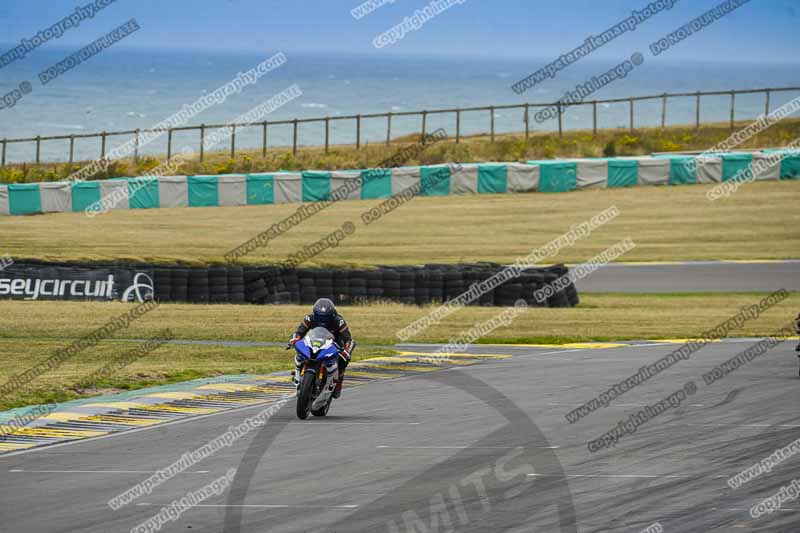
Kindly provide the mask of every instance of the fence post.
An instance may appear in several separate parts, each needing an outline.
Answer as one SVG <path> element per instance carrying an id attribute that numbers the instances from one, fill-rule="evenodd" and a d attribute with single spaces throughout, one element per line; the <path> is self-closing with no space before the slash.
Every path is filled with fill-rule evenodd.
<path id="1" fill-rule="evenodd" d="M 391 138 L 392 114 L 390 111 L 388 114 L 387 112 L 387 132 L 386 143 L 387 147 L 390 144 Z"/>
<path id="2" fill-rule="evenodd" d="M 667 101 L 666 92 L 662 97 L 661 123 L 661 128 L 663 129 L 665 128 L 666 118 L 666 111 Z"/>
<path id="3" fill-rule="evenodd" d="M 771 92 L 768 88 L 766 91 L 765 114 L 765 116 L 769 115 L 770 103 L 770 94 Z"/>
<path id="4" fill-rule="evenodd" d="M 530 106 L 527 102 L 525 105 L 524 115 L 525 129 L 525 138 L 526 142 L 528 141 L 529 137 L 530 126 L 529 117 L 529 110 Z"/>
<path id="5" fill-rule="evenodd" d="M 592 102 L 593 106 L 593 136 L 597 136 L 597 101 L 595 100 Z"/>
<path id="6" fill-rule="evenodd" d="M 457 108 L 456 115 L 456 144 L 460 143 L 460 136 L 461 114 L 461 110 Z"/>
<path id="7" fill-rule="evenodd" d="M 559 100 L 557 108 L 558 110 L 558 123 L 559 137 L 563 137 L 563 124 L 562 117 L 563 113 L 562 108 L 562 104 Z"/>
<path id="8" fill-rule="evenodd" d="M 1 166 L 4 167 L 6 166 L 7 140 L 5 137 L 2 142 L 2 151 Z"/>
<path id="9" fill-rule="evenodd" d="M 236 130 L 236 124 L 232 125 L 231 146 L 231 159 L 235 159 L 235 152 Z"/>
<path id="10" fill-rule="evenodd" d="M 427 111 L 423 111 L 422 114 L 422 127 L 421 138 L 421 142 L 425 142 L 426 129 L 427 121 Z"/>
<path id="11" fill-rule="evenodd" d="M 630 131 L 633 132 L 634 130 L 634 101 L 632 98 L 629 100 L 630 126 Z"/>
<path id="12" fill-rule="evenodd" d="M 325 121 L 325 153 L 329 153 L 329 146 L 330 124 L 330 118 L 326 116 Z"/>
<path id="13" fill-rule="evenodd" d="M 70 166 L 73 162 L 74 150 L 74 135 L 70 135 L 70 151 L 69 160 Z"/>
<path id="14" fill-rule="evenodd" d="M 264 121 L 262 125 L 262 157 L 264 158 L 266 157 L 267 147 L 267 137 L 268 133 L 267 130 L 268 126 L 267 125 L 267 121 Z"/>
<path id="15" fill-rule="evenodd" d="M 357 150 L 360 149 L 361 133 L 361 115 L 359 114 L 356 118 L 356 130 L 357 128 L 356 134 L 357 132 L 356 146 Z"/>
<path id="16" fill-rule="evenodd" d="M 730 129 L 733 130 L 735 129 L 735 98 L 736 94 L 735 91 L 731 91 L 731 98 L 730 121 Z"/>
<path id="17" fill-rule="evenodd" d="M 700 129 L 700 107 L 701 97 L 700 92 L 696 92 L 696 129 Z"/>
<path id="18" fill-rule="evenodd" d="M 491 139 L 491 143 L 495 143 L 495 117 L 494 106 L 490 106 L 489 110 L 490 112 L 490 121 Z"/>
<path id="19" fill-rule="evenodd" d="M 138 162 L 139 156 L 139 145 L 140 141 L 139 138 L 140 130 L 136 128 L 135 133 L 135 141 L 134 162 Z M 201 150 L 201 155 L 202 153 L 202 148 Z"/>
<path id="20" fill-rule="evenodd" d="M 37 136 L 36 141 L 36 164 L 40 164 L 40 154 L 41 136 Z"/>
<path id="21" fill-rule="evenodd" d="M 168 129 L 168 147 L 167 160 L 171 159 L 172 149 L 172 139 L 173 131 L 170 127 L 170 129 Z"/>
<path id="22" fill-rule="evenodd" d="M 298 129 L 298 119 L 294 119 L 293 124 L 293 155 L 297 155 L 297 151 Z"/>
<path id="23" fill-rule="evenodd" d="M 200 162 L 203 162 L 204 158 L 204 152 L 205 130 L 205 124 L 203 123 L 200 127 L 200 145 L 199 158 Z"/>

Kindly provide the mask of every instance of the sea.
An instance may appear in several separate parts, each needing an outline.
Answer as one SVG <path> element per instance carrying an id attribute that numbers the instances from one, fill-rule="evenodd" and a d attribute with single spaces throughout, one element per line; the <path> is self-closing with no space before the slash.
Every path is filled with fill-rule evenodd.
<path id="1" fill-rule="evenodd" d="M 557 101 L 568 91 L 619 63 L 587 57 L 518 96 L 511 88 L 513 84 L 549 62 L 553 58 L 509 59 L 500 58 L 368 56 L 285 52 L 287 63 L 241 91 L 192 118 L 186 125 L 225 124 L 296 83 L 303 94 L 264 118 L 269 121 L 376 113 L 400 112 Z M 54 47 L 37 50 L 22 60 L 0 68 L 0 98 L 27 80 L 32 89 L 12 106 L 0 110 L 0 140 L 150 128 L 192 102 L 275 54 L 276 50 L 233 52 L 110 48 L 43 85 L 37 74 L 68 56 L 75 50 Z M 586 100 L 683 92 L 800 86 L 800 70 L 797 65 L 773 63 L 745 64 L 726 57 L 717 62 L 671 62 L 648 55 L 642 65 L 591 94 Z M 627 128 L 630 121 L 628 103 L 598 105 L 598 128 Z M 668 100 L 667 124 L 692 124 L 695 119 L 695 101 L 693 97 Z M 730 96 L 703 97 L 701 121 L 729 121 Z M 755 118 L 765 110 L 764 94 L 736 96 L 736 120 Z M 496 133 L 524 131 L 523 111 L 501 109 L 494 112 Z M 489 110 L 462 113 L 461 135 L 489 132 L 491 116 Z M 635 126 L 656 126 L 661 122 L 661 100 L 636 103 Z M 367 145 L 386 141 L 386 118 L 363 119 L 362 142 Z M 592 106 L 568 109 L 563 118 L 564 129 L 592 128 Z M 356 128 L 354 120 L 331 121 L 331 144 L 355 144 Z M 42 141 L 40 157 L 42 161 L 65 161 L 69 154 L 69 141 Z M 27 162 L 35 159 L 35 142 L 7 144 L 7 163 Z M 324 141 L 323 123 L 309 123 L 299 127 L 299 145 L 321 145 Z M 237 130 L 236 149 L 260 148 L 263 130 L 259 127 Z M 392 137 L 421 131 L 421 118 L 417 116 L 392 118 Z M 75 160 L 99 158 L 100 139 L 76 139 Z M 448 135 L 455 136 L 455 113 L 428 115 L 427 131 L 443 128 Z M 268 146 L 292 146 L 292 127 L 277 125 L 269 128 Z M 174 149 L 199 146 L 198 131 L 174 133 Z M 166 134 L 140 149 L 142 154 L 165 154 Z M 800 95 L 800 91 L 771 94 L 771 110 Z M 555 131 L 557 120 L 539 123 L 531 119 L 532 131 Z M 131 138 L 121 136 L 108 138 L 107 151 Z M 229 140 L 218 147 L 225 151 L 231 146 Z"/>

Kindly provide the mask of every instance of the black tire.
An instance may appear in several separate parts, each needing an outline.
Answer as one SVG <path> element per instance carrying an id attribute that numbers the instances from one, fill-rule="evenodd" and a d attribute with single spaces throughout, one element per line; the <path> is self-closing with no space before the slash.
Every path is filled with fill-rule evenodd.
<path id="1" fill-rule="evenodd" d="M 155 297 L 156 301 L 161 302 L 168 302 L 171 298 L 171 292 L 172 280 L 171 270 L 166 268 L 156 268 L 154 271 L 154 277 L 153 277 Z"/>
<path id="2" fill-rule="evenodd" d="M 296 409 L 296 413 L 299 419 L 305 420 L 311 411 L 311 406 L 313 402 L 313 389 L 315 385 L 316 375 L 314 372 L 307 372 L 303 374 L 303 378 L 298 391 Z"/>
<path id="3" fill-rule="evenodd" d="M 326 403 L 322 408 L 315 410 L 311 409 L 311 414 L 317 417 L 325 417 L 329 410 L 333 400 L 333 396 L 331 395 Z"/>
<path id="4" fill-rule="evenodd" d="M 170 293 L 170 302 L 184 302 L 188 301 L 188 295 L 189 273 L 188 269 L 182 268 L 178 268 L 172 271 Z"/>

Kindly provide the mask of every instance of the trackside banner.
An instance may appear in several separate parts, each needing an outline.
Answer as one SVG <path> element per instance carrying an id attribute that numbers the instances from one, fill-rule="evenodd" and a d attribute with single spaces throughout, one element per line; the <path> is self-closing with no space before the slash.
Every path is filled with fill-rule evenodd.
<path id="1" fill-rule="evenodd" d="M 129 268 L 88 268 L 37 266 L 24 266 L 15 264 L 0 271 L 0 299 L 29 300 L 79 300 L 141 302 L 153 299 L 154 288 L 152 273 Z"/>

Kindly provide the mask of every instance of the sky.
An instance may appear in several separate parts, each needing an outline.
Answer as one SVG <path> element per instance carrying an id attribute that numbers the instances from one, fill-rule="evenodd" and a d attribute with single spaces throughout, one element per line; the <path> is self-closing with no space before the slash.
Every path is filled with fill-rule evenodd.
<path id="1" fill-rule="evenodd" d="M 427 5 L 430 0 L 391 0 L 366 17 L 356 21 L 350 11 L 364 0 L 119 0 L 58 38 L 58 46 L 80 48 L 133 17 L 142 29 L 116 46 L 155 49 L 178 49 L 232 51 L 277 51 L 334 54 L 433 56 L 519 59 L 556 57 L 582 43 L 590 33 L 596 35 L 630 15 L 632 10 L 644 8 L 650 0 L 463 0 L 396 43 L 378 50 L 371 44 L 375 37 Z M 800 23 L 800 0 L 752 0 L 670 51 L 669 61 L 683 61 L 796 63 L 800 55 L 800 39 L 796 30 Z M 6 0 L 0 3 L 0 40 L 5 50 L 25 36 L 29 38 L 92 0 Z M 722 0 L 675 0 L 674 7 L 660 13 L 594 54 L 598 60 L 628 58 L 633 51 L 645 52 L 648 45 L 717 5 Z"/>

